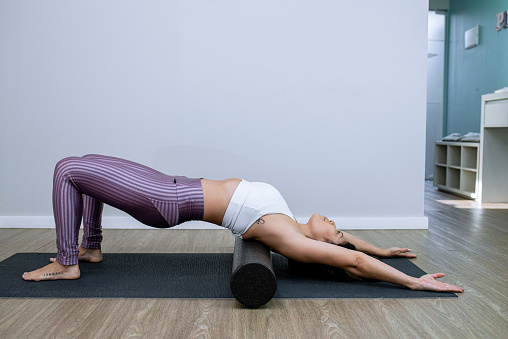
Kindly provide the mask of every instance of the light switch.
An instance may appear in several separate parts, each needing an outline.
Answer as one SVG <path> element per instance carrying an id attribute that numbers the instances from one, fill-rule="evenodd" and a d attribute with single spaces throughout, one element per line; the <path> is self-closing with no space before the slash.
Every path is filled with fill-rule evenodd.
<path id="1" fill-rule="evenodd" d="M 465 32 L 465 48 L 468 49 L 478 46 L 479 42 L 479 26 L 473 27 L 475 28 L 470 29 Z"/>

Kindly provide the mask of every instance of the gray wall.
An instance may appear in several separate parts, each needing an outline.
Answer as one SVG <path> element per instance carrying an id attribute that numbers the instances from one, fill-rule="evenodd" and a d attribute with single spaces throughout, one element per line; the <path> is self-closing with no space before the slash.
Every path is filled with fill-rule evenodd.
<path id="1" fill-rule="evenodd" d="M 28 1 L 0 1 L 0 160 L 0 225 L 3 216 L 51 216 L 51 183 L 54 164 L 64 156 L 99 153 L 128 158 L 172 174 L 214 178 L 241 177 L 248 180 L 269 182 L 280 189 L 297 217 L 306 218 L 315 211 L 354 225 L 354 219 L 397 218 L 423 221 L 427 37 L 427 1 L 388 0 L 350 1 L 120 1 Z M 105 215 L 122 215 L 118 211 L 107 210 Z"/>

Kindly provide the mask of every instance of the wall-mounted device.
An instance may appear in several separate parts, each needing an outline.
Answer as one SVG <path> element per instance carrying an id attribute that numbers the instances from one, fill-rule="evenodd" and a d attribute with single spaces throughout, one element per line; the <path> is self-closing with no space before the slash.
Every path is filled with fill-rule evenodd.
<path id="1" fill-rule="evenodd" d="M 465 32 L 465 48 L 468 49 L 478 46 L 479 42 L 479 26 L 473 27 L 475 28 L 470 29 Z"/>

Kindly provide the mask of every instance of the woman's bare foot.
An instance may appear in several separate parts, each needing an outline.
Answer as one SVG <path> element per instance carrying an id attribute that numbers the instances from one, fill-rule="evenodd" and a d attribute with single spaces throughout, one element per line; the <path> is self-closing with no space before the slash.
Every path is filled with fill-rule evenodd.
<path id="1" fill-rule="evenodd" d="M 80 271 L 78 265 L 63 265 L 55 261 L 54 262 L 34 271 L 30 272 L 26 272 L 22 277 L 24 280 L 37 281 L 45 280 L 76 279 L 80 277 Z"/>
<path id="2" fill-rule="evenodd" d="M 96 263 L 103 261 L 103 257 L 101 249 L 90 249 L 79 247 L 78 261 L 82 261 Z M 52 263 L 56 262 L 56 258 L 49 258 Z"/>
<path id="3" fill-rule="evenodd" d="M 78 257 L 80 261 L 84 261 L 96 263 L 103 261 L 103 257 L 101 249 L 89 249 L 81 247 L 79 247 L 79 255 Z"/>

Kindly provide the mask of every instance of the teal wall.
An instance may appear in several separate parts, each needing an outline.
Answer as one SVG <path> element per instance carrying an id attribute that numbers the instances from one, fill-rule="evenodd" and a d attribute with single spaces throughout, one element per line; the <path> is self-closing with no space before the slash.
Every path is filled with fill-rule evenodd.
<path id="1" fill-rule="evenodd" d="M 447 135 L 455 132 L 464 134 L 468 132 L 480 132 L 481 108 L 481 96 L 503 87 L 508 87 L 508 28 L 503 29 L 499 32 L 495 31 L 497 13 L 508 10 L 508 0 L 451 0 L 449 14 L 449 36 L 446 92 L 447 98 L 445 106 L 444 126 L 444 133 Z M 464 35 L 465 31 L 478 25 L 480 26 L 479 46 L 466 50 L 464 46 Z"/>

